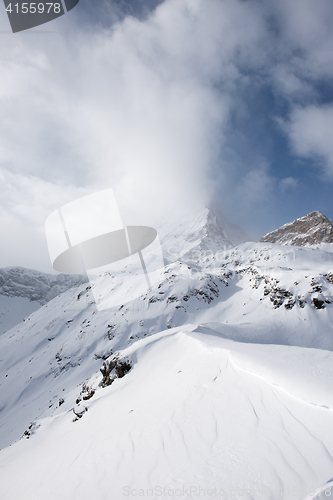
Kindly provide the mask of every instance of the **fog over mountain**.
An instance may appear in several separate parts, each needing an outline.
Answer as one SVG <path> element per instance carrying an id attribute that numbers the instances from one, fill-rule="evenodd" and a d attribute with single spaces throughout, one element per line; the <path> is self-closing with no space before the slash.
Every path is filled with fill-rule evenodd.
<path id="1" fill-rule="evenodd" d="M 0 228 L 3 236 L 0 258 L 0 267 L 23 266 L 52 274 L 45 241 L 44 221 L 53 210 L 79 197 L 107 187 L 113 188 L 125 224 L 146 224 L 154 227 L 174 208 L 191 207 L 195 210 L 217 196 L 226 219 L 241 226 L 256 239 L 285 223 L 317 209 L 333 219 L 331 191 L 333 157 L 330 134 L 332 119 L 332 31 L 333 9 L 331 0 L 262 1 L 176 0 L 131 2 L 110 0 L 96 3 L 81 0 L 69 14 L 41 28 L 13 36 L 5 33 L 9 26 L 5 9 L 0 10 L 0 27 L 2 31 L 0 98 L 1 111 L 0 174 L 2 193 L 0 204 Z"/>

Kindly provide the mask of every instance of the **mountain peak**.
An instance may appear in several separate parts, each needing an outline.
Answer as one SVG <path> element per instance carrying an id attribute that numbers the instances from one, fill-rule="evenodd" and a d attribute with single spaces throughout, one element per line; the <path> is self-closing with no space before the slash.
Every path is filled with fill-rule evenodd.
<path id="1" fill-rule="evenodd" d="M 269 242 L 283 245 L 308 246 L 317 245 L 323 243 L 333 243 L 333 222 L 320 212 L 318 211 L 313 211 L 304 216 L 284 225 L 260 238 L 259 242 Z"/>
<path id="2" fill-rule="evenodd" d="M 212 255 L 217 252 L 232 248 L 251 239 L 240 227 L 229 223 L 223 216 L 220 210 L 216 207 L 201 206 L 196 210 L 187 210 L 182 212 L 172 213 L 164 220 L 158 229 L 158 232 L 162 243 L 163 251 L 166 262 L 172 262 L 180 258 L 186 261 L 198 263 L 203 262 L 208 255 Z"/>

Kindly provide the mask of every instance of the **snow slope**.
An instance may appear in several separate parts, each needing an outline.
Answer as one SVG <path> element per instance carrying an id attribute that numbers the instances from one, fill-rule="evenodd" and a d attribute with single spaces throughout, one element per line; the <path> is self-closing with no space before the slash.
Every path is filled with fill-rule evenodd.
<path id="1" fill-rule="evenodd" d="M 118 499 L 135 496 L 154 498 L 302 498 L 322 495 L 321 490 L 333 476 L 332 394 L 333 308 L 333 254 L 313 248 L 282 246 L 271 243 L 245 243 L 229 250 L 213 219 L 202 217 L 186 233 L 186 251 L 180 260 L 171 262 L 156 273 L 154 287 L 138 299 L 109 310 L 97 311 L 88 283 L 64 291 L 34 312 L 20 325 L 2 334 L 0 340 L 0 499 L 78 498 Z M 99 278 L 107 293 L 120 293 L 125 284 L 124 269 L 111 276 L 107 274 Z M 202 232 L 200 239 L 194 237 L 201 226 Z"/>
<path id="2" fill-rule="evenodd" d="M 33 312 L 37 310 L 41 305 L 38 301 L 31 301 L 25 297 L 11 297 L 0 295 L 0 334 L 10 329 L 21 322 Z"/>
<path id="3" fill-rule="evenodd" d="M 85 403 L 88 409 L 81 418 L 73 423 L 73 412 L 68 410 L 38 422 L 28 439 L 24 439 L 1 452 L 1 473 L 0 493 L 3 500 L 26 499 L 116 499 L 135 496 L 154 498 L 288 498 L 302 498 L 332 477 L 333 433 L 332 352 L 295 347 L 238 343 L 193 326 L 169 330 L 139 341 L 126 349 L 122 354 L 133 361 L 133 369 L 106 389 L 99 388 L 91 399 Z M 98 383 L 96 376 L 92 385 Z"/>

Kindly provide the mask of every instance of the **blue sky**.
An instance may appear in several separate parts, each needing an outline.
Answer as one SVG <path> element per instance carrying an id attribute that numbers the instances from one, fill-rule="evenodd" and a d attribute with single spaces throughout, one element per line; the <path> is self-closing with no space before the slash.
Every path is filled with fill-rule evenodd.
<path id="1" fill-rule="evenodd" d="M 0 266 L 19 265 L 50 271 L 43 227 L 45 219 L 55 208 L 78 197 L 105 187 L 113 187 L 126 222 L 155 224 L 173 208 L 195 207 L 217 197 L 227 218 L 248 230 L 255 238 L 313 210 L 319 210 L 333 220 L 332 186 L 333 180 L 333 78 L 333 5 L 331 0 L 278 0 L 137 0 L 105 1 L 82 0 L 68 15 L 25 33 L 11 35 L 4 8 L 0 13 L 0 176 L 2 187 L 0 206 L 0 226 L 3 236 Z"/>

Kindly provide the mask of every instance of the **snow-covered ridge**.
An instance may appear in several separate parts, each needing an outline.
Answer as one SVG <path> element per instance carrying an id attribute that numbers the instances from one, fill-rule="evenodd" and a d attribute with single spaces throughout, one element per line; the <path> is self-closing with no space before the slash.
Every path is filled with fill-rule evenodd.
<path id="1" fill-rule="evenodd" d="M 269 242 L 284 245 L 309 246 L 333 243 L 333 225 L 332 221 L 318 211 L 314 211 L 302 217 L 284 225 L 260 238 L 259 242 Z"/>
<path id="2" fill-rule="evenodd" d="M 284 346 L 247 344 L 229 341 L 212 330 L 208 333 L 200 327 L 189 326 L 158 333 L 153 337 L 141 340 L 122 351 L 125 357 L 132 360 L 132 370 L 105 388 L 98 386 L 101 374 L 86 382 L 96 389 L 92 396 L 82 402 L 83 409 L 77 418 L 63 402 L 57 415 L 32 423 L 23 439 L 0 453 L 1 475 L 0 492 L 2 500 L 27 499 L 41 500 L 46 497 L 51 500 L 61 499 L 107 497 L 112 489 L 112 498 L 134 497 L 161 498 L 240 498 L 248 500 L 267 496 L 274 499 L 293 497 L 301 499 L 331 478 L 333 446 L 331 404 L 332 353 Z M 89 393 L 85 389 L 81 398 Z"/>

